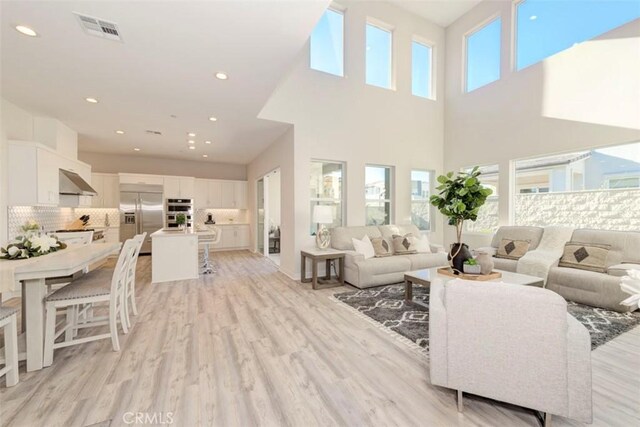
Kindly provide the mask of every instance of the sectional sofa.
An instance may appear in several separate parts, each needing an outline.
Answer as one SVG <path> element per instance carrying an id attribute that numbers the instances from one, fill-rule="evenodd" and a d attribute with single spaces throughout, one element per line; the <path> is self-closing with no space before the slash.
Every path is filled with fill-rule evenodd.
<path id="1" fill-rule="evenodd" d="M 431 245 L 431 253 L 419 253 L 407 255 L 394 255 L 387 257 L 365 259 L 363 255 L 355 251 L 352 242 L 352 238 L 361 239 L 366 235 L 370 238 L 382 237 L 388 240 L 394 235 L 405 235 L 409 233 L 419 236 L 421 232 L 413 225 L 386 225 L 379 226 L 336 227 L 331 230 L 331 244 L 334 249 L 345 251 L 345 280 L 352 285 L 362 289 L 372 287 L 402 282 L 404 278 L 404 273 L 409 271 L 447 265 L 447 254 L 442 246 Z"/>

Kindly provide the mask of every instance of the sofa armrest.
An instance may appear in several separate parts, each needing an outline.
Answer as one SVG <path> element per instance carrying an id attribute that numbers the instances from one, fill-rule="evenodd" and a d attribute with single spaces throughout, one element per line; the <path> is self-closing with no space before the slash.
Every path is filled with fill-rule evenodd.
<path id="1" fill-rule="evenodd" d="M 628 270 L 640 270 L 640 264 L 627 263 L 623 263 L 608 267 L 607 274 L 618 277 L 622 277 L 628 275 Z"/>
<path id="2" fill-rule="evenodd" d="M 447 312 L 444 303 L 444 298 L 445 288 L 444 281 L 440 279 L 436 279 L 431 282 L 430 289 L 429 314 L 429 343 L 430 365 L 430 379 L 432 384 L 441 386 L 448 387 L 448 380 L 447 319 Z"/>
<path id="3" fill-rule="evenodd" d="M 365 260 L 364 255 L 355 251 L 345 251 L 345 266 L 354 265 L 357 263 Z"/>
<path id="4" fill-rule="evenodd" d="M 482 252 L 487 253 L 491 256 L 494 257 L 497 253 L 497 248 L 496 248 L 490 246 L 486 247 L 480 247 L 472 250 L 473 254 L 476 255 Z"/>
<path id="5" fill-rule="evenodd" d="M 447 253 L 447 252 L 444 247 L 444 246 L 436 244 L 430 244 L 430 249 L 432 253 Z"/>
<path id="6" fill-rule="evenodd" d="M 567 313 L 567 344 L 568 370 L 567 377 L 568 383 L 569 405 L 568 417 L 587 423 L 592 423 L 592 380 L 591 357 L 591 340 L 590 335 L 586 328 L 572 316 Z"/>

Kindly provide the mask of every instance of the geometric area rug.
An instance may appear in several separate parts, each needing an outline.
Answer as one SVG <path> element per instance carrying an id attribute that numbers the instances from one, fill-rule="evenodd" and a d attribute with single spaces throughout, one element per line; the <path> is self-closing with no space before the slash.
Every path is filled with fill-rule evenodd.
<path id="1" fill-rule="evenodd" d="M 405 302 L 404 297 L 404 284 L 398 284 L 381 287 L 358 290 L 334 294 L 334 299 L 348 306 L 366 316 L 388 332 L 395 332 L 419 347 L 422 353 L 428 353 L 429 288 L 421 286 L 415 286 L 413 292 L 414 301 L 421 302 Z M 640 312 L 620 313 L 584 305 L 568 301 L 568 312 L 584 325 L 591 334 L 592 350 L 640 324 Z"/>

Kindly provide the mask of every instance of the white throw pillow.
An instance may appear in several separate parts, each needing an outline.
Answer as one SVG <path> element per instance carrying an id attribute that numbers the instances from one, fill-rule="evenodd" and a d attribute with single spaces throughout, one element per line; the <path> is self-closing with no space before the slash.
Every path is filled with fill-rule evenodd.
<path id="1" fill-rule="evenodd" d="M 365 259 L 373 258 L 375 255 L 375 251 L 373 246 L 368 235 L 365 235 L 363 239 L 361 240 L 354 238 L 352 240 L 353 245 L 356 252 L 363 255 Z"/>
<path id="2" fill-rule="evenodd" d="M 428 236 L 423 234 L 424 235 L 422 235 L 418 237 L 414 237 L 417 253 L 432 253 Z"/>

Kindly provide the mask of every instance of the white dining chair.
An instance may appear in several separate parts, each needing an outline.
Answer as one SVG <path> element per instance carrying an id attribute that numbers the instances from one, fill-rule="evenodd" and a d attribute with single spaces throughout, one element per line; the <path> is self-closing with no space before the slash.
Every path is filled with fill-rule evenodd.
<path id="1" fill-rule="evenodd" d="M 198 234 L 198 244 L 204 248 L 201 269 L 201 274 L 209 274 L 216 273 L 216 270 L 213 265 L 210 258 L 210 245 L 215 245 L 220 243 L 222 235 L 220 228 L 215 226 L 205 226 L 208 230 L 208 232 L 202 232 Z"/>
<path id="2" fill-rule="evenodd" d="M 136 273 L 137 263 L 140 251 L 146 237 L 148 233 L 144 232 L 143 234 L 136 235 L 133 239 L 137 244 L 128 267 L 127 276 L 127 281 L 125 291 L 125 298 L 124 302 L 125 306 L 125 319 L 127 328 L 131 329 L 131 323 L 129 315 L 130 309 L 134 316 L 138 316 L 138 310 L 137 310 L 135 289 L 136 285 Z"/>
<path id="3" fill-rule="evenodd" d="M 85 275 L 79 279 L 45 297 L 45 308 L 46 314 L 45 327 L 44 366 L 50 366 L 53 361 L 53 355 L 55 349 L 102 339 L 111 338 L 113 350 L 120 351 L 117 323 L 119 319 L 124 332 L 128 332 L 125 317 L 124 304 L 128 267 L 138 243 L 133 239 L 129 239 L 123 245 L 114 270 L 106 269 L 95 270 Z M 75 333 L 65 334 L 65 340 L 55 343 L 57 338 L 68 331 L 83 328 L 90 328 L 109 325 L 109 332 L 80 338 L 75 338 Z M 108 315 L 100 317 L 88 316 L 81 319 L 83 311 L 93 307 L 97 303 L 108 303 Z M 67 314 L 60 329 L 56 331 L 56 316 L 58 309 L 67 309 Z"/>
<path id="4" fill-rule="evenodd" d="M 0 307 L 0 327 L 4 332 L 4 340 L 5 344 L 4 351 L 4 362 L 5 366 L 0 370 L 0 377 L 5 376 L 5 382 L 7 388 L 15 385 L 19 382 L 19 375 L 18 366 L 19 362 L 18 358 L 17 309 L 6 307 Z"/>
<path id="5" fill-rule="evenodd" d="M 68 232 L 55 234 L 59 241 L 69 245 L 87 245 L 92 244 L 93 240 L 94 231 L 80 231 L 78 232 Z M 89 267 L 87 267 L 81 271 L 69 276 L 49 278 L 44 281 L 47 286 L 48 292 L 54 291 L 70 283 L 74 280 L 89 272 Z"/>

